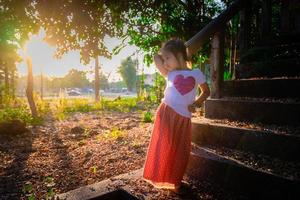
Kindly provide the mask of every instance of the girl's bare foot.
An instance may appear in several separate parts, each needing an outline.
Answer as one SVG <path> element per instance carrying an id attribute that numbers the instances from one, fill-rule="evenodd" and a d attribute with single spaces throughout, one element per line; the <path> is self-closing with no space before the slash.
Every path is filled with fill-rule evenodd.
<path id="1" fill-rule="evenodd" d="M 174 189 L 171 189 L 169 190 L 179 195 L 183 195 L 187 194 L 189 188 L 188 184 L 184 183 L 180 183 L 182 184 L 178 187 Z"/>
<path id="2" fill-rule="evenodd" d="M 178 193 L 180 191 L 180 187 L 173 189 L 171 189 L 169 190 L 175 193 Z"/>

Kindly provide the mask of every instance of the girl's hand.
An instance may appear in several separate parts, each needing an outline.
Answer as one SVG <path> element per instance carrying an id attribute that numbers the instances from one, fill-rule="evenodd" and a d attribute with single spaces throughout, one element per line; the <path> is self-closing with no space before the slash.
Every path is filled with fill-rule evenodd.
<path id="1" fill-rule="evenodd" d="M 197 107 L 194 103 L 190 105 L 188 105 L 188 110 L 193 113 L 196 111 L 196 107 Z"/>
<path id="2" fill-rule="evenodd" d="M 200 108 L 203 104 L 204 101 L 208 98 L 210 94 L 210 90 L 209 87 L 206 82 L 204 83 L 200 85 L 199 84 L 200 91 L 201 89 L 201 93 L 200 96 L 193 102 L 194 103 L 188 106 L 188 110 L 191 112 L 195 112 L 196 108 L 198 107 Z"/>
<path id="3" fill-rule="evenodd" d="M 154 57 L 154 61 L 157 66 L 162 67 L 163 67 L 163 63 L 164 63 L 162 58 L 161 55 L 157 54 L 155 54 Z"/>
<path id="4" fill-rule="evenodd" d="M 162 57 L 160 55 L 156 54 L 153 59 L 155 64 L 157 68 L 164 77 L 167 77 L 168 71 L 164 66 L 164 62 Z"/>

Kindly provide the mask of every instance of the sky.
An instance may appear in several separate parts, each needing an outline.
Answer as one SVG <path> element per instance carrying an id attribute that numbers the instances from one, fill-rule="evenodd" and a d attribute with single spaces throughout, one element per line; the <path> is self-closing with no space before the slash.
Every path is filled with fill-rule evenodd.
<path id="1" fill-rule="evenodd" d="M 44 75 L 51 77 L 61 77 L 66 75 L 70 69 L 75 69 L 83 71 L 93 71 L 95 65 L 95 61 L 93 59 L 88 65 L 83 65 L 80 61 L 80 56 L 79 51 L 71 51 L 65 55 L 59 60 L 53 57 L 55 51 L 55 47 L 48 45 L 42 38 L 46 35 L 42 29 L 37 35 L 33 35 L 27 43 L 26 47 L 28 55 L 32 57 L 33 73 L 34 75 L 38 75 L 42 71 Z M 123 49 L 122 49 L 118 55 L 113 56 L 111 60 L 103 57 L 99 57 L 99 63 L 100 63 L 102 72 L 107 75 L 111 72 L 109 79 L 110 82 L 114 82 L 122 79 L 117 72 L 118 65 L 119 67 L 123 58 L 124 59 L 136 52 L 137 48 L 136 46 L 127 46 Z M 147 67 L 143 62 L 143 55 L 141 51 L 138 55 L 140 70 L 144 65 L 144 73 L 149 74 L 155 73 L 155 69 L 154 65 Z M 105 37 L 104 42 L 109 50 L 110 51 L 121 42 L 117 38 L 113 38 Z M 27 67 L 24 61 L 17 64 L 17 68 L 20 75 L 24 75 L 27 74 Z M 88 78 L 93 80 L 94 74 L 88 72 Z M 24 56 L 24 51 L 20 50 L 19 51 L 20 56 Z M 137 58 L 136 54 L 134 54 L 133 59 Z"/>

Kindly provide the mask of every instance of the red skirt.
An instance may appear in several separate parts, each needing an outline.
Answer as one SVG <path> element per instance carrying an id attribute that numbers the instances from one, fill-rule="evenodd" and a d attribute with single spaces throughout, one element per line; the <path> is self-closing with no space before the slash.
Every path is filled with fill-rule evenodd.
<path id="1" fill-rule="evenodd" d="M 142 178 L 157 188 L 174 189 L 179 187 L 187 166 L 191 149 L 191 119 L 178 114 L 170 107 L 162 102 L 157 111 L 151 138 L 150 143 L 148 147 L 146 159 L 144 166 L 143 176 Z"/>

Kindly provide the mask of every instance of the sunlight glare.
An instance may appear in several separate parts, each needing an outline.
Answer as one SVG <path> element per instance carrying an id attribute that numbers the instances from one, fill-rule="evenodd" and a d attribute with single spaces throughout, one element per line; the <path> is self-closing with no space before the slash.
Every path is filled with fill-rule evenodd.
<path id="1" fill-rule="evenodd" d="M 29 39 L 25 44 L 23 49 L 18 49 L 18 53 L 24 60 L 25 61 L 29 56 L 31 59 L 33 64 L 33 68 L 36 67 L 42 68 L 44 64 L 45 60 L 50 60 L 48 59 L 54 60 L 55 58 L 53 57 L 55 49 L 48 44 L 43 39 L 45 36 L 45 32 L 44 30 L 40 30 L 38 34 L 32 35 L 29 38 Z"/>

